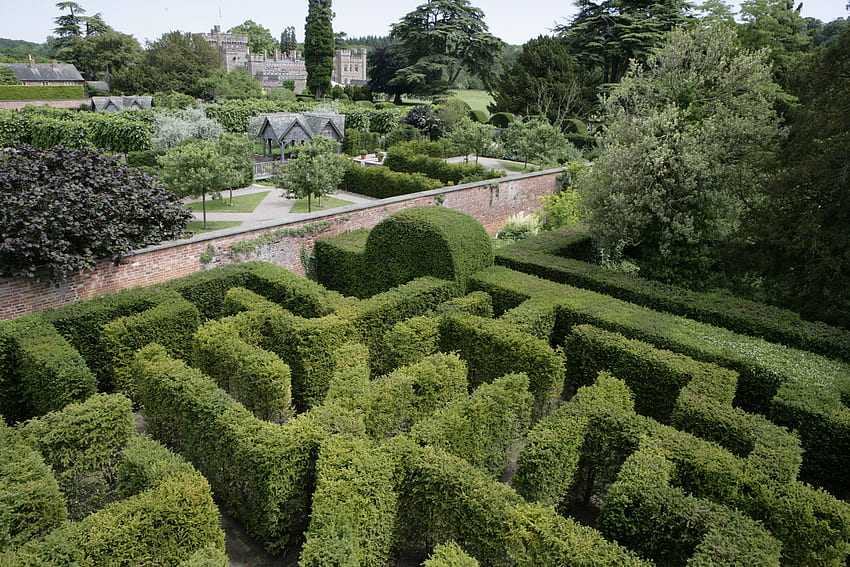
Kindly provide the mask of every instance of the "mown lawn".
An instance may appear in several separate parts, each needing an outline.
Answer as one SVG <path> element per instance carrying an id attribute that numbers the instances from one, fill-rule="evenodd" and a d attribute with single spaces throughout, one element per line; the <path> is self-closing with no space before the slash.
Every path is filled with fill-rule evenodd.
<path id="1" fill-rule="evenodd" d="M 451 94 L 467 103 L 471 108 L 473 110 L 481 110 L 490 114 L 486 107 L 495 101 L 493 99 L 487 91 L 481 90 L 452 90 Z"/>
<path id="2" fill-rule="evenodd" d="M 262 192 L 236 196 L 234 197 L 232 207 L 230 204 L 230 200 L 227 193 L 222 193 L 222 199 L 207 199 L 206 204 L 206 211 L 208 212 L 251 213 L 257 206 L 271 191 Z M 185 204 L 186 208 L 199 212 L 203 209 L 201 201 L 195 201 Z"/>
<path id="3" fill-rule="evenodd" d="M 292 206 L 290 213 L 300 213 L 321 211 L 353 204 L 353 202 L 326 196 L 319 201 L 316 199 L 312 199 L 312 211 L 308 211 L 308 202 L 306 198 L 300 199 Z"/>
<path id="4" fill-rule="evenodd" d="M 186 228 L 187 233 L 190 231 L 196 234 L 235 227 L 241 225 L 243 221 L 207 221 L 207 228 L 203 229 L 203 221 L 191 221 Z"/>

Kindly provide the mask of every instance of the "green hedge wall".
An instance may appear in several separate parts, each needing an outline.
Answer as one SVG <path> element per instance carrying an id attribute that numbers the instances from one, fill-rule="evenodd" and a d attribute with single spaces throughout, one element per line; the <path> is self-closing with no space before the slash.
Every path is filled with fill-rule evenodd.
<path id="1" fill-rule="evenodd" d="M 347 565 L 367 567 L 383 567 L 391 563 L 393 551 L 397 544 L 397 495 L 394 490 L 393 463 L 385 452 L 377 450 L 366 441 L 343 435 L 333 435 L 323 441 L 316 466 L 316 488 L 313 494 L 310 525 L 300 557 L 299 566 L 308 567 L 334 565 Z"/>
<path id="2" fill-rule="evenodd" d="M 423 173 L 404 173 L 393 171 L 385 167 L 364 167 L 352 166 L 347 170 L 339 189 L 353 193 L 381 199 L 436 189 L 443 187 L 444 183 L 438 180 L 428 178 Z"/>
<path id="3" fill-rule="evenodd" d="M 445 185 L 452 184 L 458 184 L 498 178 L 504 176 L 502 172 L 487 169 L 479 163 L 448 163 L 441 159 L 415 153 L 401 143 L 389 149 L 384 161 L 384 166 L 395 172 L 410 174 L 420 173 L 429 178 L 438 180 Z"/>
<path id="4" fill-rule="evenodd" d="M 145 311 L 113 320 L 102 327 L 100 347 L 111 356 L 106 390 L 114 388 L 129 395 L 135 402 L 137 390 L 131 379 L 129 367 L 136 350 L 153 342 L 164 345 L 172 355 L 184 360 L 191 360 L 191 339 L 200 323 L 200 314 L 197 308 L 187 300 L 180 299 L 169 303 L 163 303 Z"/>
<path id="5" fill-rule="evenodd" d="M 258 418 L 277 423 L 283 423 L 290 416 L 291 390 L 290 368 L 277 355 L 245 341 L 239 335 L 239 328 L 230 318 L 211 320 L 200 327 L 194 335 L 193 361 L 195 366 L 215 380 L 219 386 L 240 402 Z"/>
<path id="6" fill-rule="evenodd" d="M 304 317 L 319 317 L 332 313 L 350 302 L 338 292 L 327 289 L 315 282 L 301 277 L 280 266 L 264 262 L 253 262 L 248 265 L 248 276 L 243 286 L 273 301 L 294 314 Z"/>
<path id="7" fill-rule="evenodd" d="M 44 535 L 65 521 L 68 513 L 64 499 L 50 467 L 38 452 L 29 446 L 14 429 L 8 426 L 0 418 L 0 562 L 4 553 L 31 539 Z"/>
<path id="8" fill-rule="evenodd" d="M 499 476 L 508 464 L 508 449 L 513 442 L 524 435 L 530 426 L 533 399 L 528 390 L 528 377 L 524 374 L 510 374 L 478 387 L 467 397 L 456 399 L 443 408 L 439 408 L 428 418 L 416 424 L 411 431 L 411 437 L 423 443 L 439 448 L 464 459 L 471 464 L 488 472 L 495 477 Z"/>
<path id="9" fill-rule="evenodd" d="M 641 278 L 635 275 L 615 272 L 581 260 L 589 260 L 585 247 L 591 243 L 584 230 L 569 228 L 550 232 L 498 249 L 495 263 L 554 281 L 592 290 L 650 308 L 684 316 L 741 333 L 850 362 L 850 332 L 818 322 L 804 321 L 794 312 L 721 293 L 704 293 Z"/>
<path id="10" fill-rule="evenodd" d="M 391 447 L 398 464 L 399 522 L 405 536 L 412 541 L 455 541 L 464 549 L 474 550 L 475 557 L 486 565 L 515 565 L 519 567 L 543 567 L 619 565 L 626 566 L 650 565 L 619 545 L 607 541 L 596 531 L 557 515 L 552 508 L 526 503 L 509 487 L 488 477 L 485 473 L 458 458 L 432 447 L 423 447 L 399 438 Z"/>
<path id="11" fill-rule="evenodd" d="M 166 282 L 163 287 L 177 291 L 184 298 L 190 301 L 198 308 L 203 320 L 216 319 L 223 315 L 222 306 L 225 295 L 229 289 L 236 287 L 245 287 L 254 263 L 247 264 L 233 264 L 199 272 Z"/>
<path id="12" fill-rule="evenodd" d="M 493 261 L 492 241 L 480 223 L 470 216 L 460 212 L 436 206 L 427 206 L 404 209 L 385 218 L 371 230 L 364 251 L 365 271 L 375 292 L 384 291 L 418 277 L 429 276 L 450 280 L 463 281 L 479 269 L 492 265 Z"/>
<path id="13" fill-rule="evenodd" d="M 440 318 L 440 349 L 446 352 L 457 352 L 469 366 L 470 383 L 474 386 L 491 381 L 507 373 L 526 372 L 530 382 L 529 388 L 535 400 L 535 415 L 539 416 L 548 412 L 557 397 L 563 389 L 564 370 L 562 357 L 545 342 L 530 335 L 516 330 L 509 324 L 503 321 L 459 314 L 448 314 Z"/>
<path id="14" fill-rule="evenodd" d="M 422 564 L 423 567 L 479 567 L 479 562 L 473 557 L 469 555 L 455 542 L 446 542 L 448 543 L 436 545 L 433 552 Z"/>
<path id="15" fill-rule="evenodd" d="M 489 292 L 496 301 L 499 288 L 517 296 L 534 297 L 529 303 L 548 313 L 554 312 L 557 319 L 552 340 L 561 345 L 575 324 L 589 324 L 648 342 L 659 348 L 669 349 L 705 362 L 712 362 L 737 371 L 740 377 L 734 403 L 748 412 L 769 414 L 773 422 L 799 431 L 804 450 L 803 478 L 836 491 L 850 485 L 850 472 L 844 467 L 835 467 L 837 455 L 844 454 L 850 442 L 850 409 L 841 402 L 850 390 L 850 366 L 818 356 L 672 315 L 658 312 L 593 292 L 558 284 L 500 267 L 495 267 L 477 273 L 470 286 Z"/>
<path id="16" fill-rule="evenodd" d="M 172 302 L 180 299 L 179 295 L 173 291 L 159 286 L 138 287 L 71 304 L 43 312 L 45 318 L 51 322 L 56 328 L 81 354 L 89 367 L 97 375 L 100 389 L 106 389 L 109 383 L 109 374 L 111 359 L 109 352 L 101 347 L 101 332 L 104 325 L 115 319 L 139 313 L 166 302 Z"/>
<path id="17" fill-rule="evenodd" d="M 376 370 L 377 374 L 385 373 L 401 366 L 414 363 L 429 355 L 436 353 L 439 349 L 439 323 L 436 318 L 424 316 L 417 316 L 397 323 L 385 333 L 381 343 L 380 362 Z"/>
<path id="18" fill-rule="evenodd" d="M 52 468 L 67 502 L 71 519 L 80 519 L 99 508 L 112 497 L 112 487 L 117 472 L 115 467 L 119 456 L 135 431 L 130 399 L 120 395 L 95 394 L 83 402 L 70 404 L 59 411 L 52 412 L 24 423 L 18 429 L 23 439 L 42 454 L 46 461 Z"/>
<path id="19" fill-rule="evenodd" d="M 364 251 L 369 233 L 369 229 L 360 229 L 337 236 L 316 239 L 314 251 L 316 266 L 316 280 L 328 289 L 337 291 L 347 296 L 362 298 L 367 297 L 369 293 L 369 287 L 364 280 L 365 274 Z"/>
<path id="20" fill-rule="evenodd" d="M 0 413 L 8 419 L 19 420 L 57 410 L 72 402 L 84 400 L 96 391 L 97 381 L 76 349 L 48 322 L 38 314 L 24 316 L 0 324 L 0 348 L 4 349 L 0 356 L 5 367 L 0 373 L 0 403 Z"/>
<path id="21" fill-rule="evenodd" d="M 86 99 L 83 85 L 75 85 L 71 86 L 65 85 L 0 85 L 0 100 L 6 100 L 10 101 L 19 100 L 50 100 L 73 99 Z"/>
<path id="22" fill-rule="evenodd" d="M 134 379 L 140 387 L 140 400 L 145 409 L 148 428 L 152 435 L 177 450 L 194 464 L 209 481 L 224 510 L 245 523 L 248 532 L 272 553 L 280 552 L 290 544 L 292 536 L 305 530 L 309 512 L 316 458 L 327 427 L 348 427 L 349 418 L 307 414 L 296 417 L 281 426 L 257 419 L 199 371 L 169 357 L 163 346 L 150 345 L 138 352 L 133 365 Z"/>
<path id="23" fill-rule="evenodd" d="M 737 511 L 686 494 L 683 489 L 671 485 L 675 474 L 675 465 L 664 458 L 663 451 L 647 443 L 643 448 L 630 456 L 623 465 L 614 484 L 608 492 L 600 520 L 601 532 L 662 565 L 731 565 L 780 566 L 780 543 L 758 523 Z"/>

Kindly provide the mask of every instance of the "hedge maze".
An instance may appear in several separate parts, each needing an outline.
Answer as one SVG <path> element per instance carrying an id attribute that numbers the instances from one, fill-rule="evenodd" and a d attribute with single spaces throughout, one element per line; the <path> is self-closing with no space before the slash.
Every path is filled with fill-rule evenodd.
<path id="1" fill-rule="evenodd" d="M 847 331 L 797 320 L 789 313 L 732 298 L 710 297 L 600 270 L 582 259 L 587 250 L 584 235 L 562 231 L 501 249 L 495 258 L 487 235 L 471 218 L 438 206 L 395 213 L 372 230 L 323 240 L 316 248 L 319 284 L 259 261 L 214 269 L 153 287 L 135 289 L 0 324 L 0 565 L 227 565 L 219 509 L 237 519 L 273 555 L 297 548 L 300 566 L 386 566 L 410 556 L 427 566 L 845 565 L 850 552 L 850 373 Z"/>

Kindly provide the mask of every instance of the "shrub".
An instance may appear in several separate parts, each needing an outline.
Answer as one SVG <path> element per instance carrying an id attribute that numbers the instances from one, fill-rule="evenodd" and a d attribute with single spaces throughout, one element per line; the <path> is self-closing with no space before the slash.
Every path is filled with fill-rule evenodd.
<path id="1" fill-rule="evenodd" d="M 340 190 L 372 197 L 380 199 L 431 190 L 443 187 L 443 182 L 427 178 L 423 173 L 399 173 L 383 167 L 354 167 L 348 168 L 340 186 Z"/>
<path id="2" fill-rule="evenodd" d="M 328 289 L 340 292 L 347 296 L 364 297 L 369 296 L 369 285 L 364 281 L 365 275 L 365 266 L 363 256 L 369 232 L 367 228 L 358 230 L 331 237 L 324 237 L 316 240 L 314 251 L 316 262 L 316 277 L 318 282 Z"/>
<path id="3" fill-rule="evenodd" d="M 431 276 L 463 282 L 474 272 L 491 264 L 493 256 L 492 243 L 484 228 L 474 218 L 462 213 L 439 206 L 409 208 L 388 216 L 372 229 L 367 240 L 364 256 L 366 269 L 372 280 L 373 290 L 382 291 L 421 276 Z"/>
<path id="4" fill-rule="evenodd" d="M 474 109 L 469 111 L 468 116 L 471 120 L 478 123 L 482 123 L 486 124 L 488 121 L 488 115 L 486 111 L 478 109 Z"/>
<path id="5" fill-rule="evenodd" d="M 68 99 L 85 99 L 85 93 L 83 86 L 68 86 L 46 85 L 42 86 L 24 85 L 0 85 L 0 100 L 45 100 Z"/>
<path id="6" fill-rule="evenodd" d="M 0 163 L 0 184 L 5 188 L 0 209 L 0 275 L 10 277 L 61 279 L 78 269 L 93 267 L 98 261 L 118 259 L 131 250 L 179 237 L 191 215 L 183 209 L 177 197 L 160 186 L 154 178 L 128 167 L 115 158 L 90 150 L 76 150 L 61 146 L 45 149 L 18 145 L 4 151 L 5 157 Z"/>
<path id="7" fill-rule="evenodd" d="M 14 429 L 8 426 L 0 418 L 0 560 L 3 553 L 29 540 L 43 535 L 61 524 L 67 518 L 67 509 L 58 485 L 50 467 L 43 459 L 41 455 L 27 444 Z"/>
<path id="8" fill-rule="evenodd" d="M 316 489 L 313 495 L 310 524 L 298 564 L 304 566 L 347 565 L 369 567 L 383 567 L 392 560 L 391 553 L 396 543 L 397 532 L 396 521 L 397 496 L 394 490 L 392 462 L 384 452 L 375 450 L 367 441 L 335 434 L 322 443 L 316 466 Z"/>
<path id="9" fill-rule="evenodd" d="M 497 112 L 490 117 L 489 123 L 496 127 L 501 128 L 507 128 L 516 119 L 514 115 L 510 113 L 506 112 Z"/>
<path id="10" fill-rule="evenodd" d="M 163 283 L 167 289 L 176 290 L 181 296 L 194 304 L 200 312 L 203 320 L 216 319 L 222 316 L 222 307 L 225 295 L 229 289 L 239 286 L 245 286 L 254 263 L 247 264 L 233 264 L 199 272 Z"/>
<path id="11" fill-rule="evenodd" d="M 420 360 L 424 357 L 436 353 L 439 349 L 439 322 L 434 317 L 418 316 L 397 323 L 384 334 L 381 346 L 381 360 L 377 370 L 378 373 L 388 372 L 403 365 L 412 364 Z"/>
<path id="12" fill-rule="evenodd" d="M 0 397 L 0 413 L 10 419 L 22 419 L 61 409 L 71 402 L 84 400 L 96 391 L 97 381 L 80 355 L 66 339 L 60 335 L 54 327 L 38 314 L 18 318 L 0 325 L 0 345 L 4 367 L 0 372 L 2 393 Z"/>
<path id="13" fill-rule="evenodd" d="M 319 317 L 332 313 L 342 306 L 348 303 L 338 292 L 329 290 L 313 281 L 301 277 L 280 266 L 264 262 L 253 262 L 248 265 L 248 276 L 244 284 L 245 287 L 269 299 L 295 314 L 304 317 Z"/>
<path id="14" fill-rule="evenodd" d="M 476 388 L 470 396 L 453 400 L 447 406 L 437 409 L 432 416 L 416 424 L 411 431 L 411 436 L 422 443 L 441 448 L 496 476 L 502 473 L 508 463 L 508 448 L 517 438 L 522 437 L 530 425 L 532 397 L 528 390 L 528 377 L 524 374 L 510 374 Z"/>
<path id="15" fill-rule="evenodd" d="M 398 144 L 390 148 L 384 161 L 384 165 L 393 171 L 410 174 L 415 173 L 421 173 L 429 178 L 436 179 L 445 184 L 458 184 L 502 177 L 502 172 L 486 169 L 482 164 L 473 162 L 467 163 L 448 163 L 442 159 L 416 153 L 416 145 Z"/>

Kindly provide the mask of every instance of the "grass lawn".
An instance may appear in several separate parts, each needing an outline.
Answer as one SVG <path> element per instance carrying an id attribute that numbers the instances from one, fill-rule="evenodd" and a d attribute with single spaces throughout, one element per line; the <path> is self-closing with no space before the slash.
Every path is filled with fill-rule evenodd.
<path id="1" fill-rule="evenodd" d="M 531 164 L 526 164 L 515 162 L 502 160 L 498 160 L 500 164 L 510 171 L 515 172 L 530 172 L 535 171 L 539 168 Z"/>
<path id="2" fill-rule="evenodd" d="M 190 231 L 196 234 L 229 228 L 235 227 L 241 225 L 243 221 L 207 221 L 207 228 L 203 229 L 203 221 L 191 221 L 187 226 L 186 231 Z"/>
<path id="3" fill-rule="evenodd" d="M 481 90 L 454 90 L 449 92 L 454 96 L 461 99 L 469 105 L 472 110 L 481 110 L 490 115 L 486 107 L 495 101 L 493 99 L 487 91 Z"/>
<path id="4" fill-rule="evenodd" d="M 326 196 L 321 199 L 321 206 L 315 198 L 312 202 L 312 212 L 320 211 L 344 206 L 354 204 L 351 202 L 344 200 Z M 308 203 L 306 198 L 298 200 L 291 208 L 290 213 L 301 213 L 308 212 Z"/>
<path id="5" fill-rule="evenodd" d="M 243 213 L 251 213 L 270 191 L 255 193 L 233 197 L 233 206 L 230 206 L 229 193 L 225 192 L 222 193 L 222 199 L 207 199 L 206 206 L 207 212 L 220 212 Z M 200 212 L 202 209 L 201 201 L 196 201 L 188 203 L 184 207 Z"/>

